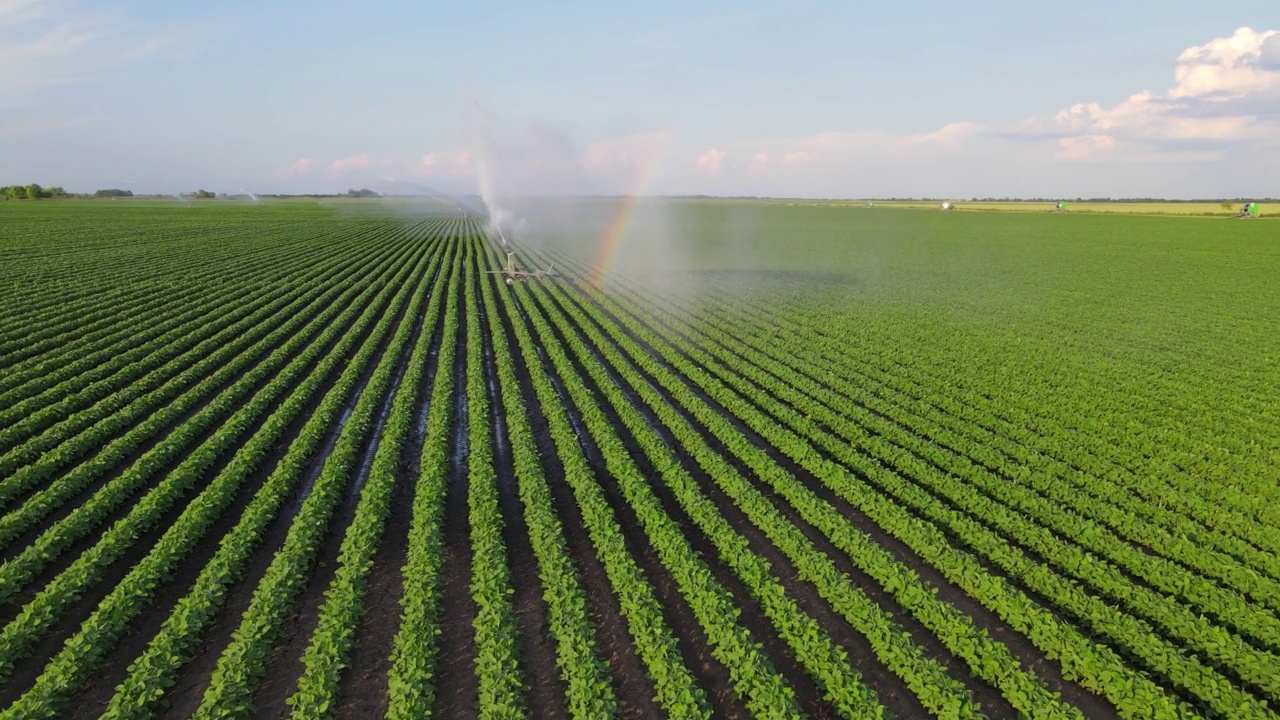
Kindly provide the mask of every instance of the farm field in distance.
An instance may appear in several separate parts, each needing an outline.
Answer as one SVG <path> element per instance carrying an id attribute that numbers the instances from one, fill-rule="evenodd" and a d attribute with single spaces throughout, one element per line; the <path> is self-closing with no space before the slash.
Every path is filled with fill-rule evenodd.
<path id="1" fill-rule="evenodd" d="M 1272 221 L 1078 213 L 962 212 L 775 202 L 599 199 L 541 208 L 513 262 L 555 274 L 508 285 L 497 271 L 507 260 L 478 217 L 416 201 L 264 202 L 29 201 L 0 204 L 0 718 L 291 717 L 1271 718 L 1280 706 L 1280 228 Z"/>
<path id="2" fill-rule="evenodd" d="M 1229 210 L 1219 202 L 1154 201 L 1146 202 L 1093 202 L 1068 200 L 1068 213 L 1195 216 L 1222 218 L 1236 216 L 1244 203 L 1232 202 Z M 973 201 L 960 199 L 953 202 L 956 211 L 1006 212 L 1027 212 L 1036 213 L 1053 211 L 1055 203 L 1048 201 L 997 201 L 979 200 Z M 886 200 L 864 201 L 834 200 L 797 200 L 771 201 L 794 205 L 888 208 L 907 209 L 938 209 L 939 201 Z M 1262 202 L 1263 210 L 1274 209 L 1274 203 Z"/>

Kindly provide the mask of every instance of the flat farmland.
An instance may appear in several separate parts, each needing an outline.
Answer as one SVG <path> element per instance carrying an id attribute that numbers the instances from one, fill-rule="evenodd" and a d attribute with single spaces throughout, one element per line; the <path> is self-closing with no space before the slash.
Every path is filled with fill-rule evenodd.
<path id="1" fill-rule="evenodd" d="M 0 203 L 0 717 L 464 717 L 1273 718 L 1280 699 L 1280 233 L 1270 220 L 917 210 L 711 200 L 584 201 L 531 214 L 528 234 L 501 248 L 476 215 L 425 203 L 66 201 Z M 508 284 L 499 272 L 513 248 L 517 267 L 555 272 Z"/>

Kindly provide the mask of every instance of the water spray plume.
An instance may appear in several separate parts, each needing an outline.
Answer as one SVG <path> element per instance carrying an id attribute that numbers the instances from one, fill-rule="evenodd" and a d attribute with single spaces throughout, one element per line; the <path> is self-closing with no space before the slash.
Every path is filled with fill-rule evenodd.
<path id="1" fill-rule="evenodd" d="M 671 243 L 668 207 L 652 205 L 644 232 L 638 232 L 634 217 L 658 175 L 671 133 L 654 132 L 596 141 L 584 149 L 577 147 L 570 137 L 545 121 L 508 124 L 466 92 L 461 94 L 468 154 L 474 164 L 478 191 L 486 213 L 485 232 L 495 245 L 510 249 L 531 242 L 558 242 L 559 236 L 570 235 L 587 241 L 588 279 L 594 284 L 602 283 L 611 272 L 624 242 L 634 242 L 643 263 L 674 271 L 686 265 L 676 256 L 684 251 Z"/>
<path id="2" fill-rule="evenodd" d="M 476 164 L 478 189 L 487 219 L 485 230 L 490 238 L 497 236 L 503 249 L 509 245 L 504 225 L 511 227 L 516 224 L 513 214 L 500 203 L 496 186 L 494 148 L 497 132 L 496 122 L 491 113 L 469 94 L 464 91 L 461 95 L 468 116 L 469 145 Z"/>

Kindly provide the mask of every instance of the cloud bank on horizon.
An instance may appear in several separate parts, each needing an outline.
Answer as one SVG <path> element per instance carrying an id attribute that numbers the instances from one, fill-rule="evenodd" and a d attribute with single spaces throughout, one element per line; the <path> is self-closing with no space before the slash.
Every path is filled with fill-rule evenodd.
<path id="1" fill-rule="evenodd" d="M 693 194 L 832 197 L 901 196 L 1278 196 L 1280 180 L 1272 168 L 1280 158 L 1280 30 L 1243 27 L 1169 54 L 1162 62 L 1167 84 L 1157 89 L 1131 87 L 1121 99 L 1110 102 L 1063 92 L 1057 112 L 1019 111 L 1019 87 L 1012 86 L 998 112 L 948 111 L 939 88 L 920 86 L 918 106 L 940 98 L 927 115 L 947 119 L 930 130 L 900 131 L 921 125 L 918 107 L 891 128 L 794 107 L 802 122 L 764 122 L 772 108 L 766 96 L 716 122 L 674 112 L 642 112 L 618 83 L 605 84 L 612 94 L 568 76 L 548 80 L 566 111 L 558 113 L 557 101 L 486 85 L 459 72 L 442 80 L 455 90 L 433 96 L 423 109 L 411 110 L 401 91 L 375 96 L 382 88 L 332 83 L 304 104 L 287 93 L 288 84 L 309 77 L 302 70 L 213 84 L 208 65 L 228 51 L 214 46 L 187 75 L 209 88 L 206 106 L 192 90 L 189 111 L 138 81 L 171 67 L 170 89 L 182 82 L 179 57 L 192 51 L 185 38 L 216 34 L 195 21 L 143 22 L 141 12 L 88 10 L 55 0 L 0 0 L 0 60 L 19 69 L 0 78 L 0 146 L 13 182 L 35 180 L 82 190 L 121 184 L 114 179 L 133 176 L 139 190 L 179 191 L 208 186 L 248 187 L 256 192 L 323 192 L 365 186 L 409 194 L 422 187 L 469 194 L 484 186 L 500 194 Z M 743 88 L 691 83 L 670 86 L 715 108 L 715 96 Z M 105 94 L 114 85 L 146 99 L 132 108 L 79 100 Z M 941 81 L 991 92 L 1007 79 L 994 73 Z M 211 117 L 185 134 L 179 126 L 203 107 Z M 674 33 L 641 39 L 665 50 L 681 36 Z M 369 98 L 367 129 L 350 122 Z M 824 88 L 839 93 L 843 80 L 832 74 Z M 868 95 L 866 105 L 894 103 Z M 263 85 L 280 89 L 277 95 L 260 92 Z"/>

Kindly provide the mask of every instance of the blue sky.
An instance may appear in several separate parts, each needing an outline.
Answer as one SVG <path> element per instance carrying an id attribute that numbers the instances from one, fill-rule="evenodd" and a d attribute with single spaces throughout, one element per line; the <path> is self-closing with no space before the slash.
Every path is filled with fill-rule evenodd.
<path id="1" fill-rule="evenodd" d="M 0 0 L 0 183 L 35 181 L 80 190 L 122 185 L 141 191 L 332 191 L 362 185 L 405 191 L 421 186 L 471 193 L 484 181 L 504 192 L 759 194 L 781 196 L 1278 196 L 1280 183 L 1280 2 L 1077 3 L 1056 7 L 1040 3 L 894 3 L 871 8 L 836 2 L 736 3 L 522 3 L 66 2 L 59 0 Z"/>

